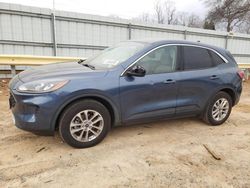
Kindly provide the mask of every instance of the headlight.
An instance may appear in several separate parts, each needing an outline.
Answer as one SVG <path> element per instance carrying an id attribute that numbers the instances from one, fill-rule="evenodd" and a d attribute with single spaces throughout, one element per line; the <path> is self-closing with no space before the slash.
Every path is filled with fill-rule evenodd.
<path id="1" fill-rule="evenodd" d="M 41 81 L 37 81 L 25 83 L 19 86 L 17 89 L 19 92 L 32 93 L 42 93 L 54 91 L 62 87 L 67 83 L 68 83 L 68 80 L 56 80 L 52 81 L 48 80 L 39 80 Z"/>

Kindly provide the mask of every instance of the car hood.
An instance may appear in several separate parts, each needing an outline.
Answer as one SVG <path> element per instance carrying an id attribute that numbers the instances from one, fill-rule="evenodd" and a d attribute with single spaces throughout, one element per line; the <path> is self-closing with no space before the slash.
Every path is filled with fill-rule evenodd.
<path id="1" fill-rule="evenodd" d="M 57 63 L 53 64 L 30 68 L 18 74 L 19 79 L 23 82 L 27 82 L 32 81 L 43 79 L 58 78 L 68 78 L 77 77 L 81 76 L 81 77 L 93 75 L 100 76 L 104 76 L 107 72 L 107 70 L 101 70 L 103 71 L 97 70 L 93 70 L 80 64 L 76 62 L 69 62 L 65 63 Z"/>

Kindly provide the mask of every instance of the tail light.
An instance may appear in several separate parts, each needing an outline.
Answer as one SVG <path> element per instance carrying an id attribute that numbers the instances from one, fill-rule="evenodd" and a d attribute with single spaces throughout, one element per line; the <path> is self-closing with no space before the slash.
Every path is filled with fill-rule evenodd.
<path id="1" fill-rule="evenodd" d="M 238 73 L 237 71 L 238 76 L 242 79 L 244 79 L 244 75 L 245 77 L 244 72 L 243 70 L 238 70 Z"/>

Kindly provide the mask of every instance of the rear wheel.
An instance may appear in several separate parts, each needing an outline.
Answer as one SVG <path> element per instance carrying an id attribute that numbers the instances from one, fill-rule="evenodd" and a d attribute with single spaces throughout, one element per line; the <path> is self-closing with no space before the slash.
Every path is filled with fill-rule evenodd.
<path id="1" fill-rule="evenodd" d="M 111 125 L 111 120 L 109 112 L 105 106 L 97 101 L 93 100 L 83 100 L 72 104 L 64 111 L 60 119 L 59 124 L 59 132 L 63 140 L 67 143 L 73 147 L 80 148 L 92 147 L 102 141 L 107 134 L 110 129 Z"/>
<path id="2" fill-rule="evenodd" d="M 224 92 L 218 92 L 211 100 L 208 105 L 203 117 L 203 120 L 207 123 L 213 125 L 220 125 L 225 122 L 228 118 L 231 112 L 232 106 L 232 99 L 230 95 Z"/>

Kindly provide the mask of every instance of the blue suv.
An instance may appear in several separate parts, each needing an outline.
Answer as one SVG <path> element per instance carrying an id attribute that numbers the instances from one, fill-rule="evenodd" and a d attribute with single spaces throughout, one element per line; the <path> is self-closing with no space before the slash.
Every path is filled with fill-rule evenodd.
<path id="1" fill-rule="evenodd" d="M 9 101 L 15 125 L 20 128 L 37 134 L 52 135 L 58 129 L 63 140 L 70 145 L 77 148 L 91 147 L 101 142 L 113 126 L 148 122 L 162 119 L 195 116 L 199 117 L 209 124 L 214 125 L 219 125 L 226 121 L 230 114 L 232 107 L 238 103 L 242 89 L 242 83 L 243 73 L 238 69 L 237 64 L 229 51 L 213 46 L 185 41 L 178 41 L 162 40 L 160 41 L 130 41 L 122 42 L 110 48 L 91 58 L 77 62 L 58 63 L 29 69 L 20 73 L 11 80 L 9 85 L 10 91 L 10 97 Z"/>

